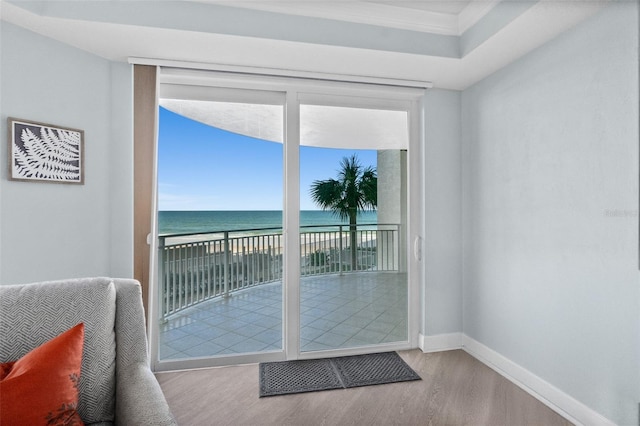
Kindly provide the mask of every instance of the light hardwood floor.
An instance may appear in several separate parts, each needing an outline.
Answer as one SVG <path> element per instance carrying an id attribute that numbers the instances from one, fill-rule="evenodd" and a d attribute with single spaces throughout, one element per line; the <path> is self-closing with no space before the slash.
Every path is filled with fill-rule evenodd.
<path id="1" fill-rule="evenodd" d="M 402 357 L 423 379 L 418 381 L 262 398 L 258 397 L 258 364 L 164 373 L 158 373 L 157 377 L 179 425 L 438 425 L 507 425 L 511 426 L 526 425 L 546 426 L 571 424 L 540 402 L 489 368 L 461 350 L 424 354 L 419 350 L 399 351 Z"/>

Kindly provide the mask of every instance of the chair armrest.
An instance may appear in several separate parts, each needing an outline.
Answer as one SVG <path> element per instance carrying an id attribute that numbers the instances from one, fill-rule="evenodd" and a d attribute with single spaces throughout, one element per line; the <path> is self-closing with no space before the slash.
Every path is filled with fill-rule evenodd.
<path id="1" fill-rule="evenodd" d="M 116 392 L 116 424 L 138 426 L 145 426 L 149 425 L 160 426 L 173 426 L 177 424 L 171 413 L 161 389 L 155 377 L 147 365 L 138 363 L 130 366 L 126 369 L 117 373 Z"/>
<path id="2" fill-rule="evenodd" d="M 154 426 L 177 425 L 172 415 L 158 382 L 150 369 L 146 332 L 144 310 L 142 305 L 141 290 L 140 284 L 136 280 L 118 279 L 113 279 L 116 290 L 116 316 L 115 320 L 116 340 L 116 404 L 115 423 L 128 426 Z"/>

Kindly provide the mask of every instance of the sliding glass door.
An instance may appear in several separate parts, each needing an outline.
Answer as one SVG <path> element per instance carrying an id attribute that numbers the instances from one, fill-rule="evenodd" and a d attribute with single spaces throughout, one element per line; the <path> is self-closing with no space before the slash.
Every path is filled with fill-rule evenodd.
<path id="1" fill-rule="evenodd" d="M 417 108 L 420 92 L 292 80 L 251 78 L 193 72 L 182 78 L 171 73 L 161 80 L 158 143 L 158 233 L 156 241 L 155 312 L 153 360 L 157 370 L 273 360 L 280 360 L 414 347 L 417 343 L 417 296 L 420 270 L 410 248 L 420 235 L 419 125 Z"/>

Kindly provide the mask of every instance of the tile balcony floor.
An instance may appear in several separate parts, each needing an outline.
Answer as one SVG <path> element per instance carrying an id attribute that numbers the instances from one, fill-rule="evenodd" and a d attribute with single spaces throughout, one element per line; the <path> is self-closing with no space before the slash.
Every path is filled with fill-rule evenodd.
<path id="1" fill-rule="evenodd" d="M 301 352 L 323 350 L 402 341 L 407 340 L 407 277 L 405 273 L 385 272 L 365 272 L 352 274 L 305 277 L 301 278 L 300 293 Z M 169 317 L 168 321 L 160 325 L 160 359 L 164 360 L 282 350 L 282 286 L 280 281 L 261 285 L 234 293 L 228 299 L 216 298 L 186 309 Z"/>

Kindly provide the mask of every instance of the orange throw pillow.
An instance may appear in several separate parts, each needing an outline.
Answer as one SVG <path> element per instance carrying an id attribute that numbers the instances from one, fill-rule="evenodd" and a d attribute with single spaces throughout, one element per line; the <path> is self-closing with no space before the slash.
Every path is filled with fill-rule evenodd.
<path id="1" fill-rule="evenodd" d="M 82 421 L 76 410 L 78 403 L 78 383 L 80 376 L 84 337 L 84 324 L 81 323 L 29 352 L 17 361 L 0 364 L 0 425 L 14 426 L 27 425 L 83 425 Z"/>

